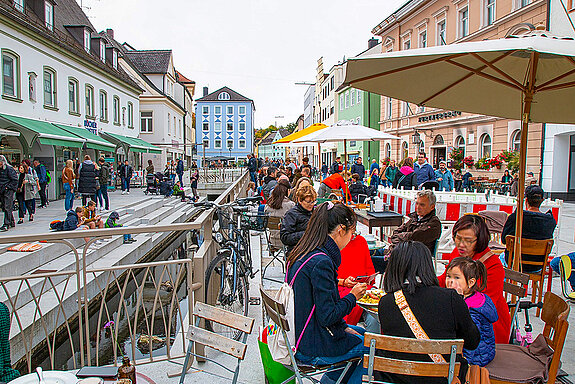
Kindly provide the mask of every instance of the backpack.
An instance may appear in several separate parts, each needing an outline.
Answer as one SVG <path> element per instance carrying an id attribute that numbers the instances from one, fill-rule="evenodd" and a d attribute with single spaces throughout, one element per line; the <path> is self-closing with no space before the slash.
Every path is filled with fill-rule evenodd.
<path id="1" fill-rule="evenodd" d="M 322 252 L 318 252 L 309 257 L 297 270 L 289 284 L 287 282 L 287 272 L 286 279 L 275 296 L 275 300 L 283 304 L 286 312 L 286 318 L 290 326 L 290 330 L 285 332 L 290 345 L 294 354 L 296 352 L 302 337 L 310 321 L 315 309 L 315 304 L 309 315 L 302 331 L 296 343 L 295 340 L 295 327 L 294 298 L 293 285 L 298 274 L 305 264 L 315 256 L 321 254 L 326 255 Z M 268 335 L 268 346 L 273 360 L 282 364 L 291 364 L 289 352 L 282 332 L 279 331 L 272 335 Z"/>
<path id="2" fill-rule="evenodd" d="M 51 182 L 51 176 L 50 171 L 46 170 L 46 174 L 47 184 L 50 184 Z"/>
<path id="3" fill-rule="evenodd" d="M 63 231 L 64 227 L 64 221 L 60 220 L 53 220 L 55 221 L 51 221 L 49 225 L 51 230 L 59 231 Z"/>

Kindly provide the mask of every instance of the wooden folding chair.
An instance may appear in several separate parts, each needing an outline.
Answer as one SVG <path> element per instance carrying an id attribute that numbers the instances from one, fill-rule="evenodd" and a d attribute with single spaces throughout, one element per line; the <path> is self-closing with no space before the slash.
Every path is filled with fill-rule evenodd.
<path id="1" fill-rule="evenodd" d="M 454 378 L 458 376 L 460 368 L 460 363 L 456 361 L 456 355 L 462 353 L 464 341 L 459 339 L 453 340 L 434 340 L 407 338 L 382 335 L 369 333 L 364 333 L 364 345 L 370 348 L 370 354 L 364 356 L 364 367 L 368 369 L 368 374 L 363 376 L 363 383 L 383 383 L 379 381 L 374 381 L 374 372 L 380 372 L 400 375 L 428 377 L 446 378 L 448 383 L 452 383 Z M 399 359 L 384 357 L 375 355 L 376 350 L 379 350 L 398 353 L 407 353 L 421 355 L 435 354 L 448 355 L 450 356 L 448 361 L 438 363 Z"/>
<path id="2" fill-rule="evenodd" d="M 220 366 L 233 374 L 232 384 L 235 384 L 238 379 L 239 370 L 241 361 L 244 359 L 247 347 L 246 343 L 248 335 L 253 331 L 254 319 L 247 317 L 225 310 L 208 305 L 197 301 L 194 305 L 193 315 L 195 318 L 195 325 L 190 327 L 186 336 L 189 341 L 188 347 L 182 371 L 180 377 L 179 384 L 184 384 L 185 375 L 191 364 L 190 357 L 193 356 L 208 360 Z M 237 364 L 234 371 L 215 360 L 203 355 L 195 354 L 194 349 L 196 343 L 206 346 L 237 358 Z M 202 319 L 218 323 L 243 332 L 242 340 L 238 341 L 206 330 L 199 327 L 200 323 Z"/>
<path id="3" fill-rule="evenodd" d="M 543 288 L 547 267 L 548 257 L 553 247 L 554 239 L 540 240 L 534 240 L 521 238 L 521 255 L 518 256 L 514 254 L 515 236 L 508 235 L 506 238 L 506 248 L 509 255 L 509 265 L 513 267 L 514 257 L 520 257 L 520 267 L 523 269 L 526 265 L 538 271 L 533 273 L 526 272 L 529 276 L 529 278 L 532 283 L 532 303 L 537 303 L 542 301 L 543 293 Z M 540 310 L 538 307 L 536 315 L 540 316 Z M 537 258 L 537 260 L 527 260 L 526 255 L 530 259 Z"/>
<path id="4" fill-rule="evenodd" d="M 516 318 L 519 310 L 520 300 L 526 296 L 527 290 L 527 285 L 529 281 L 529 275 L 510 269 L 504 268 L 505 273 L 503 290 L 509 307 L 511 318 L 511 326 L 510 333 L 513 338 L 516 324 Z"/>
<path id="5" fill-rule="evenodd" d="M 286 333 L 290 330 L 290 325 L 286 315 L 286 311 L 284 305 L 274 299 L 269 295 L 260 287 L 261 295 L 265 310 L 270 319 L 279 327 L 279 330 L 282 334 L 289 352 L 290 360 L 290 365 L 286 365 L 286 368 L 290 369 L 294 374 L 281 383 L 286 384 L 295 379 L 298 384 L 303 384 L 303 378 L 318 384 L 320 381 L 314 377 L 329 372 L 343 370 L 335 384 L 340 384 L 353 364 L 359 362 L 360 358 L 355 358 L 335 364 L 320 366 L 312 366 L 303 364 L 297 361 Z"/>
<path id="6" fill-rule="evenodd" d="M 280 229 L 282 217 L 269 216 L 267 224 L 266 233 L 266 238 L 268 245 L 268 252 L 271 258 L 271 260 L 267 263 L 263 269 L 262 274 L 262 279 L 266 279 L 272 281 L 282 283 L 284 282 L 279 280 L 265 277 L 267 269 L 274 261 L 278 261 L 282 266 L 282 270 L 285 274 L 285 263 L 282 257 L 280 259 L 280 255 L 285 255 L 285 248 L 278 237 L 277 239 L 273 235 L 273 231 L 278 231 L 278 235 Z"/>

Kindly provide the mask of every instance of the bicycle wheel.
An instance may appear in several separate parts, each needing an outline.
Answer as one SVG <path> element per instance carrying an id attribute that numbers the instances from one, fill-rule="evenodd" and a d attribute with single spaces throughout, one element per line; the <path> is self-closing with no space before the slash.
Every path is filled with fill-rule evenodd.
<path id="1" fill-rule="evenodd" d="M 206 270 L 205 277 L 205 281 L 206 285 L 205 290 L 206 303 L 241 315 L 247 316 L 249 303 L 247 274 L 240 259 L 238 259 L 236 275 L 235 274 L 236 288 L 234 293 L 234 282 L 233 263 L 228 253 L 221 253 L 213 259 Z M 214 322 L 206 321 L 206 329 L 220 335 L 239 340 L 242 332 Z"/>

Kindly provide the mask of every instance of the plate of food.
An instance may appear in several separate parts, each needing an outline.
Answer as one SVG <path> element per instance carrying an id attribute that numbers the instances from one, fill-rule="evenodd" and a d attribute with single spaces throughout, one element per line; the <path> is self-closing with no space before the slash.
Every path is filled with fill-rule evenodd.
<path id="1" fill-rule="evenodd" d="M 381 289 L 373 289 L 366 291 L 366 292 L 363 297 L 358 300 L 358 303 L 368 306 L 373 307 L 377 307 L 381 298 L 385 295 L 385 292 Z"/>

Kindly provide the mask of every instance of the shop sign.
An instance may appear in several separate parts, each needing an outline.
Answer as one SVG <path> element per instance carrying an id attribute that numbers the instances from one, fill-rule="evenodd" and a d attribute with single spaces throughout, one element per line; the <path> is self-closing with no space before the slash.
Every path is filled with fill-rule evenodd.
<path id="1" fill-rule="evenodd" d="M 85 119 L 84 122 L 84 127 L 89 131 L 96 135 L 98 134 L 97 123 L 95 120 L 91 120 Z"/>
<path id="2" fill-rule="evenodd" d="M 447 111 L 449 112 L 444 112 L 426 116 L 423 116 L 418 118 L 418 122 L 425 122 L 437 120 L 454 117 L 461 116 L 462 112 L 456 111 Z"/>

